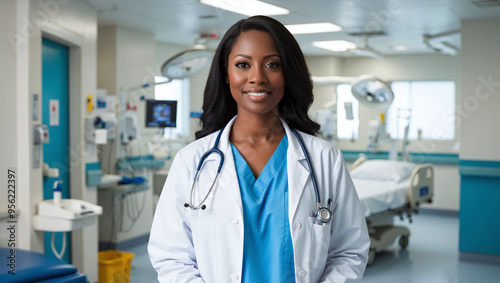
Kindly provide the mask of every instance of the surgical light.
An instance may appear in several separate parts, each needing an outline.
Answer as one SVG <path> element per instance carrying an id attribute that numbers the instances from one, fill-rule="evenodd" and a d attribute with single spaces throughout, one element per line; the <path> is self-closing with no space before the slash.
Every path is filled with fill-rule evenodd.
<path id="1" fill-rule="evenodd" d="M 385 82 L 370 75 L 363 75 L 357 80 L 352 83 L 351 91 L 354 97 L 363 104 L 370 107 L 381 111 L 385 111 L 390 106 L 394 99 L 394 94 L 390 88 Z"/>

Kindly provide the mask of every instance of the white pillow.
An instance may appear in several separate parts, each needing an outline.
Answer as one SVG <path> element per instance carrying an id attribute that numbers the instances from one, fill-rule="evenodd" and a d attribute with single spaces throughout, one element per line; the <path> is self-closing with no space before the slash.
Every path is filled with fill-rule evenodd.
<path id="1" fill-rule="evenodd" d="M 412 171 L 417 165 L 413 163 L 403 161 L 389 160 L 381 160 L 378 159 L 374 160 L 369 160 L 365 161 L 355 168 L 350 172 L 351 178 L 361 179 L 380 180 L 394 182 L 399 182 L 404 180 L 410 177 Z"/>

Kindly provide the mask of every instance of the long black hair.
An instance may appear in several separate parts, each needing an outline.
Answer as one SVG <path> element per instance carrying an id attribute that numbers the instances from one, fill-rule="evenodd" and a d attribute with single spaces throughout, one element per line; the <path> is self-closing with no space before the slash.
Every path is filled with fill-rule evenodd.
<path id="1" fill-rule="evenodd" d="M 226 82 L 228 62 L 229 55 L 240 34 L 250 30 L 257 30 L 269 33 L 272 37 L 278 49 L 282 62 L 282 67 L 286 83 L 284 96 L 279 104 L 279 115 L 289 126 L 301 131 L 314 135 L 319 131 L 320 125 L 309 118 L 307 112 L 313 101 L 313 84 L 302 52 L 297 42 L 291 33 L 279 22 L 272 18 L 264 16 L 255 16 L 238 21 L 225 34 L 216 50 L 211 66 L 204 93 L 203 112 L 200 118 L 200 122 L 202 129 L 195 134 L 196 140 L 224 127 L 237 113 L 237 105 L 230 92 L 229 86 Z"/>

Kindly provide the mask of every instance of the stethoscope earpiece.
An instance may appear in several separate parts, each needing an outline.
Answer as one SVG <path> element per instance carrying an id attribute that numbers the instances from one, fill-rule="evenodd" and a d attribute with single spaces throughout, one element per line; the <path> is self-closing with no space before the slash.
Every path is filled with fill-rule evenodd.
<path id="1" fill-rule="evenodd" d="M 205 206 L 204 204 L 199 207 L 203 210 L 207 209 L 206 208 L 206 204 Z M 186 203 L 184 205 L 185 208 L 191 207 L 192 208 L 190 204 Z"/>

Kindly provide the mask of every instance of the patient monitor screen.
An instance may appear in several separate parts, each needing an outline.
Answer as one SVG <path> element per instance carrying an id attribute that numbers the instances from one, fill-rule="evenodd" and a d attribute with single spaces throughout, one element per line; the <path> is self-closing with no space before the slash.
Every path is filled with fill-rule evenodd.
<path id="1" fill-rule="evenodd" d="M 176 119 L 177 105 L 177 101 L 163 100 L 146 100 L 146 127 L 162 127 L 160 128 L 169 127 L 176 127 Z"/>

